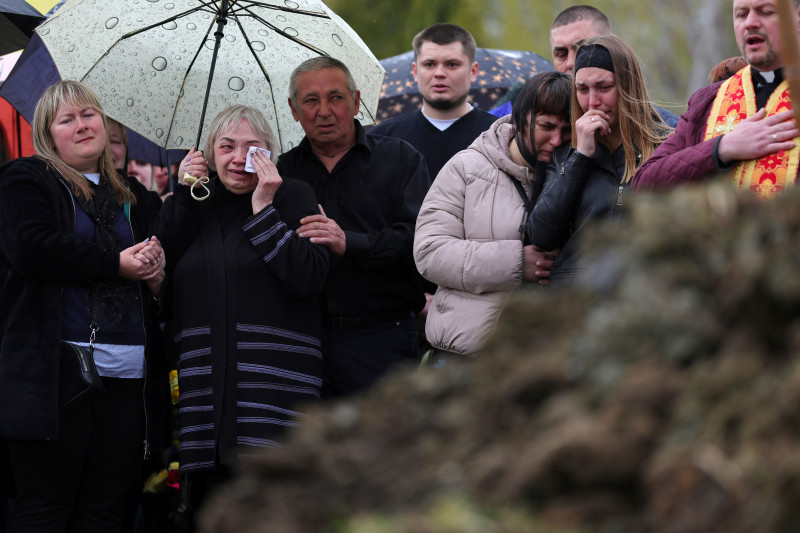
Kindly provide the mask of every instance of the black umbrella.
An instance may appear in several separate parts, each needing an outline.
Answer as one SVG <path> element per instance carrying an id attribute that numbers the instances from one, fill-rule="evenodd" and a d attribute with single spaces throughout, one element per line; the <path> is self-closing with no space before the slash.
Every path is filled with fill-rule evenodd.
<path id="1" fill-rule="evenodd" d="M 24 48 L 37 26 L 44 20 L 44 16 L 24 0 L 1 0 L 0 5 L 0 56 Z"/>
<path id="2" fill-rule="evenodd" d="M 539 72 L 554 70 L 552 63 L 534 52 L 524 51 L 478 48 L 475 59 L 479 66 L 479 74 L 477 80 L 472 85 L 468 99 L 476 107 L 486 110 L 492 109 L 515 83 L 523 82 Z M 407 113 L 420 107 L 422 102 L 416 83 L 411 72 L 411 65 L 414 59 L 413 51 L 409 51 L 380 61 L 387 73 L 381 89 L 376 122 L 380 122 L 401 114 Z"/>

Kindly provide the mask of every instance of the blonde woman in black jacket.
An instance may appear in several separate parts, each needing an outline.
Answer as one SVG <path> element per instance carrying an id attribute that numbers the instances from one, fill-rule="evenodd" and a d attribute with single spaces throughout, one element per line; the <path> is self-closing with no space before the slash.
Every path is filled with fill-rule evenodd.
<path id="1" fill-rule="evenodd" d="M 50 87 L 39 100 L 33 122 L 35 156 L 12 161 L 0 168 L 0 389 L 0 438 L 6 439 L 16 490 L 12 531 L 64 531 L 99 532 L 120 531 L 125 493 L 140 475 L 142 461 L 151 449 L 159 449 L 169 404 L 167 374 L 159 346 L 159 335 L 153 311 L 164 277 L 164 256 L 158 240 L 150 232 L 156 222 L 162 201 L 134 180 L 126 180 L 114 170 L 103 109 L 94 93 L 76 81 L 62 81 Z M 94 357 L 105 391 L 95 398 L 63 404 L 62 342 L 85 346 L 95 334 Z"/>

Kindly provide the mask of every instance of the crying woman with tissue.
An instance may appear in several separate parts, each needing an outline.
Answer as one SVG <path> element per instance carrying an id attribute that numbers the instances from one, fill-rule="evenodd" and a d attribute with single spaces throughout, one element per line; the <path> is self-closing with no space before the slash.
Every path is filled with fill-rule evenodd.
<path id="1" fill-rule="evenodd" d="M 273 162 L 278 146 L 263 113 L 253 108 L 239 105 L 224 109 L 211 124 L 204 152 L 191 151 L 181 164 L 191 181 L 206 176 L 207 195 L 198 195 L 197 187 L 181 186 L 166 200 L 162 212 L 162 243 L 170 259 L 166 296 L 172 319 L 174 346 L 178 361 L 180 396 L 179 415 L 181 475 L 188 481 L 190 506 L 197 508 L 209 490 L 226 477 L 237 457 L 255 448 L 274 447 L 280 442 L 283 429 L 297 424 L 296 404 L 319 397 L 323 366 L 320 345 L 320 312 L 317 299 L 327 276 L 328 250 L 295 234 L 301 218 L 319 213 L 314 194 L 307 183 L 281 177 Z M 252 165 L 252 171 L 247 168 L 248 151 Z"/>

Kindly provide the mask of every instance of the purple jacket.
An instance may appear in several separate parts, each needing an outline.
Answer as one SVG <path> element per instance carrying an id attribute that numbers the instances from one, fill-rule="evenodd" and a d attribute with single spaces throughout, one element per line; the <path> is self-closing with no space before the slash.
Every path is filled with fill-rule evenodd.
<path id="1" fill-rule="evenodd" d="M 712 156 L 715 144 L 720 138 L 704 141 L 708 117 L 718 90 L 722 81 L 700 89 L 691 96 L 687 110 L 681 117 L 675 130 L 655 151 L 633 176 L 631 186 L 633 190 L 644 190 L 663 189 L 682 183 L 701 180 L 719 171 Z"/>

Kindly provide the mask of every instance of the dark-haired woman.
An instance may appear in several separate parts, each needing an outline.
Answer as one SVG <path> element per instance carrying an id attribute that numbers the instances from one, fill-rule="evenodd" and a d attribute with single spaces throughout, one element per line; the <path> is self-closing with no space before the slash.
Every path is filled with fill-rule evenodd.
<path id="1" fill-rule="evenodd" d="M 546 284 L 553 255 L 543 253 L 524 241 L 524 223 L 540 188 L 543 176 L 537 168 L 548 161 L 556 148 L 570 139 L 569 120 L 571 77 L 557 72 L 547 72 L 535 76 L 529 80 L 515 101 L 512 114 L 497 121 L 469 147 L 452 158 L 439 173 L 425 199 L 417 219 L 414 247 L 414 256 L 419 273 L 438 286 L 428 312 L 425 335 L 436 351 L 434 361 L 456 354 L 474 356 L 479 354 L 494 327 L 511 290 L 526 281 Z"/>

